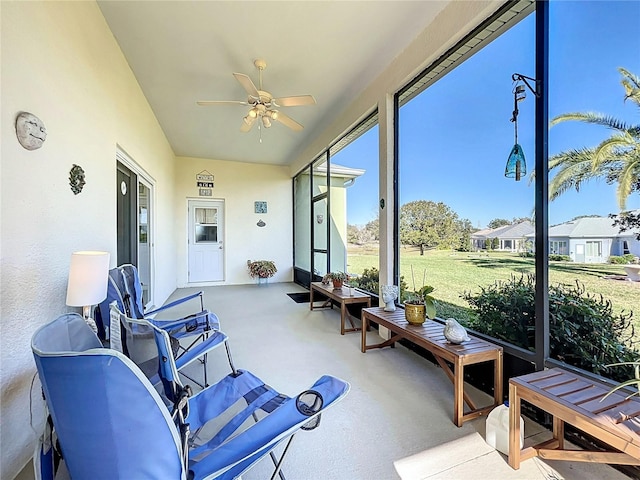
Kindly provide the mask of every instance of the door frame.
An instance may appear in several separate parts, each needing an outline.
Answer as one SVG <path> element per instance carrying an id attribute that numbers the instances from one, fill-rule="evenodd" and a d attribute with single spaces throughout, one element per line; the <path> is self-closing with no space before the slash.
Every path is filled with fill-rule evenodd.
<path id="1" fill-rule="evenodd" d="M 206 286 L 217 285 L 226 282 L 226 252 L 227 248 L 226 235 L 226 202 L 224 198 L 213 198 L 191 197 L 186 197 L 186 210 L 187 214 L 186 223 L 186 235 L 185 239 L 186 245 L 185 256 L 186 270 L 186 286 Z M 214 280 L 194 282 L 190 282 L 189 278 L 190 258 L 191 220 L 191 215 L 190 206 L 192 202 L 207 204 L 221 204 L 222 216 L 222 234 L 218 240 L 224 246 L 222 256 L 222 280 Z"/>
<path id="2" fill-rule="evenodd" d="M 155 261 L 156 257 L 155 250 L 156 208 L 157 203 L 156 198 L 156 180 L 143 168 L 138 164 L 118 145 L 116 147 L 116 171 L 118 162 L 128 169 L 137 176 L 137 181 L 135 187 L 136 196 L 135 215 L 136 241 L 135 243 L 136 255 L 139 259 L 138 242 L 139 229 L 138 202 L 138 183 L 143 183 L 150 190 L 148 211 L 149 219 L 149 227 L 147 233 L 147 239 L 149 247 L 149 266 L 150 270 L 149 275 L 149 298 L 145 298 L 145 306 L 154 304 L 156 286 L 155 271 Z M 117 227 L 116 229 L 116 238 L 117 236 Z"/>

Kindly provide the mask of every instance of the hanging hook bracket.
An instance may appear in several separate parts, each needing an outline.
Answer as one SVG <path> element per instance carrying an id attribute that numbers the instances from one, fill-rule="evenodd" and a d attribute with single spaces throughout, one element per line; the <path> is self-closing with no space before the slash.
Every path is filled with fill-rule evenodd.
<path id="1" fill-rule="evenodd" d="M 540 81 L 539 81 L 534 78 L 522 75 L 522 74 L 516 73 L 512 74 L 512 78 L 513 82 L 522 81 L 528 88 L 536 97 L 540 97 L 540 93 L 539 89 L 540 85 Z M 534 82 L 535 88 L 528 82 L 530 81 Z"/>

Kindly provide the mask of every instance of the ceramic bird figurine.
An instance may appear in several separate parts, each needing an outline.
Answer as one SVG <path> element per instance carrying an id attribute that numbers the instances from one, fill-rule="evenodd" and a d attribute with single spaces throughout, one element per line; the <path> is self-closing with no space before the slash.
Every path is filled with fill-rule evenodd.
<path id="1" fill-rule="evenodd" d="M 453 318 L 450 318 L 445 321 L 444 334 L 445 338 L 451 343 L 456 344 L 460 344 L 466 341 L 470 340 L 465 328 Z"/>

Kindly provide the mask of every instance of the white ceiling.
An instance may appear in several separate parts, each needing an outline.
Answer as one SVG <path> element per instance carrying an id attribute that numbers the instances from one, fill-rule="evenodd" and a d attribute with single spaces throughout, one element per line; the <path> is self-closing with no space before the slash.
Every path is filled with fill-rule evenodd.
<path id="1" fill-rule="evenodd" d="M 105 0 L 98 3 L 176 155 L 247 162 L 289 165 L 313 139 L 320 135 L 339 115 L 441 11 L 449 1 L 113 1 Z M 240 132 L 241 123 L 249 108 L 241 105 L 210 106 L 206 107 L 195 105 L 198 100 L 246 100 L 248 95 L 231 73 L 247 73 L 258 87 L 260 77 L 252 62 L 258 58 L 265 59 L 267 66 L 263 73 L 263 87 L 276 97 L 309 94 L 315 97 L 318 105 L 280 108 L 288 115 L 306 127 L 300 132 L 295 132 L 276 122 L 270 129 L 262 129 L 262 144 L 256 122 L 249 134 Z"/>

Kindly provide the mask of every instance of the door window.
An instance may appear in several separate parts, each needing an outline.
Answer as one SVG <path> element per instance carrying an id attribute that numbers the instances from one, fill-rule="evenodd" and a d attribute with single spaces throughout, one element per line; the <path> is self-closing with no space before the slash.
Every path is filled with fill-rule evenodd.
<path id="1" fill-rule="evenodd" d="M 213 208 L 195 208 L 195 242 L 198 243 L 217 242 L 218 240 L 217 209 Z"/>

